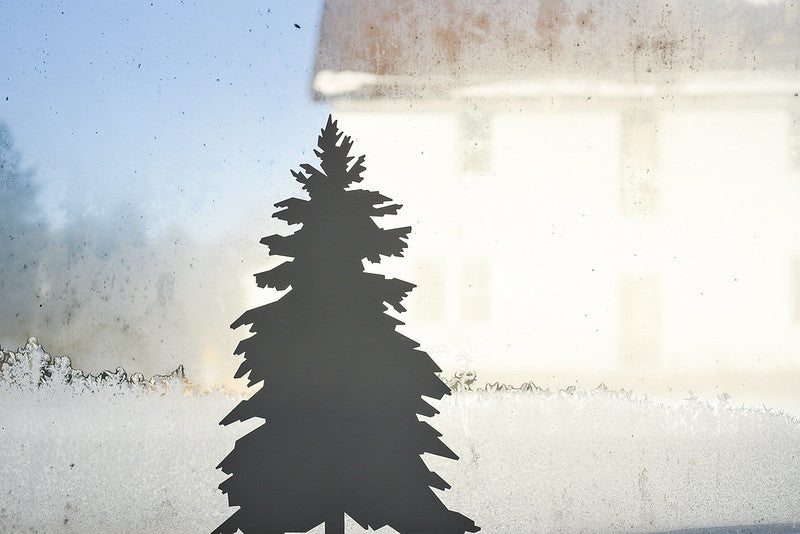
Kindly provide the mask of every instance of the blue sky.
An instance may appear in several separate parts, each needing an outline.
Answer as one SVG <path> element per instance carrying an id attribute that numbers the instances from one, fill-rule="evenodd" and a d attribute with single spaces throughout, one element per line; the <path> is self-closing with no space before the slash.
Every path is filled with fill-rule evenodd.
<path id="1" fill-rule="evenodd" d="M 223 4 L 211 1 L 27 2 L 0 0 L 0 118 L 12 133 L 24 167 L 33 169 L 41 190 L 38 201 L 54 227 L 82 214 L 108 216 L 124 206 L 141 213 L 154 236 L 162 229 L 177 222 L 194 230 L 195 234 L 213 238 L 240 227 L 243 214 L 266 202 L 266 208 L 293 185 L 288 170 L 309 158 L 319 128 L 328 112 L 327 106 L 312 102 L 310 87 L 322 1 L 240 1 Z"/>

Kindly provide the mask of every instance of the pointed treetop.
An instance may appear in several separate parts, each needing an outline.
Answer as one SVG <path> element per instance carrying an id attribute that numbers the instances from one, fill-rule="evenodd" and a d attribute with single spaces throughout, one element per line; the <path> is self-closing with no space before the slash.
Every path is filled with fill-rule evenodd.
<path id="1" fill-rule="evenodd" d="M 350 165 L 354 157 L 349 155 L 353 142 L 350 136 L 344 135 L 338 128 L 337 122 L 329 115 L 326 126 L 320 130 L 317 144 L 319 149 L 314 150 L 315 155 L 320 158 L 322 171 L 317 170 L 313 166 L 306 164 L 300 167 L 307 173 L 292 171 L 297 181 L 303 184 L 305 189 L 309 191 L 322 181 L 341 188 L 346 188 L 352 183 L 362 181 L 361 173 L 366 169 L 363 164 L 365 157 L 360 155 L 354 164 Z"/>

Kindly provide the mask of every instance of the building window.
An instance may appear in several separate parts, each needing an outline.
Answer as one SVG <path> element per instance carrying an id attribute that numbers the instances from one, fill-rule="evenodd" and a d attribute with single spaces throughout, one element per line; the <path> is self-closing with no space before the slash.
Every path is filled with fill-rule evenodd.
<path id="1" fill-rule="evenodd" d="M 661 346 L 661 328 L 662 320 L 660 284 L 657 276 L 649 274 L 623 274 L 620 280 L 619 293 L 619 329 L 620 357 L 623 363 L 633 366 L 642 366 L 656 364 L 660 358 Z"/>
<path id="2" fill-rule="evenodd" d="M 419 262 L 417 266 L 418 277 L 416 282 L 418 286 L 411 294 L 418 300 L 415 308 L 416 316 L 420 321 L 430 323 L 442 323 L 445 313 L 445 282 L 444 271 L 440 263 L 432 259 L 426 259 Z"/>
<path id="3" fill-rule="evenodd" d="M 800 113 L 798 113 L 793 116 L 790 135 L 790 148 L 792 169 L 796 171 L 800 171 Z"/>
<path id="4" fill-rule="evenodd" d="M 462 172 L 474 174 L 487 174 L 491 169 L 491 132 L 489 115 L 482 104 L 469 101 L 465 101 L 460 116 L 459 134 L 460 138 L 460 156 Z"/>
<path id="5" fill-rule="evenodd" d="M 484 322 L 489 320 L 490 314 L 490 281 L 489 264 L 487 260 L 480 259 L 466 261 L 462 266 L 461 291 L 461 316 L 464 321 Z"/>
<path id="6" fill-rule="evenodd" d="M 794 324 L 800 324 L 800 257 L 795 257 L 792 262 L 791 269 L 791 294 L 792 316 Z"/>
<path id="7" fill-rule="evenodd" d="M 657 123 L 653 114 L 643 110 L 630 110 L 623 113 L 621 120 L 620 150 L 621 208 L 623 215 L 631 217 L 648 217 L 653 215 L 658 207 L 658 187 L 656 174 L 657 158 Z"/>

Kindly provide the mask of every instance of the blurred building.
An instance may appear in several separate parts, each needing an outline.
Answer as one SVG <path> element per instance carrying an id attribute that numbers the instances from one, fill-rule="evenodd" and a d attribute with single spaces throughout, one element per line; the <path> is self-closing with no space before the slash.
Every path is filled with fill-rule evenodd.
<path id="1" fill-rule="evenodd" d="M 414 229 L 407 258 L 380 270 L 419 283 L 405 318 L 407 331 L 447 365 L 476 367 L 479 378 L 512 382 L 530 379 L 559 384 L 611 380 L 616 387 L 669 387 L 788 395 L 800 385 L 800 10 L 797 0 L 761 3 L 740 0 L 612 1 L 560 0 L 494 2 L 489 0 L 412 1 L 328 0 L 323 14 L 313 88 L 317 99 L 328 101 L 345 132 L 355 138 L 355 151 L 367 155 L 366 185 L 406 205 L 394 224 L 410 223 Z"/>

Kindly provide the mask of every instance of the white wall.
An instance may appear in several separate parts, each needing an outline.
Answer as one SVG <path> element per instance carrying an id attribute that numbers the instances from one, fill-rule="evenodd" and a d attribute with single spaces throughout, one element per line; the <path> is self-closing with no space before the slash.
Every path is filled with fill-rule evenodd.
<path id="1" fill-rule="evenodd" d="M 705 374 L 711 382 L 738 369 L 796 373 L 800 368 L 800 327 L 793 301 L 799 280 L 793 279 L 793 267 L 800 256 L 800 180 L 791 166 L 791 114 L 780 108 L 673 107 L 644 114 L 644 126 L 626 133 L 625 112 L 613 106 L 554 110 L 539 108 L 496 110 L 488 116 L 488 172 L 462 172 L 458 108 L 444 106 L 436 113 L 399 104 L 382 109 L 348 107 L 334 113 L 342 129 L 356 139 L 355 152 L 367 154 L 366 188 L 377 189 L 405 205 L 394 225 L 411 224 L 414 229 L 406 258 L 382 264 L 377 270 L 420 284 L 408 303 L 406 332 L 428 348 L 448 370 L 468 364 L 485 377 L 517 382 L 547 375 L 567 384 L 573 375 L 613 376 L 616 371 L 645 375 Z M 651 199 L 630 209 L 625 178 L 638 151 L 648 151 L 639 170 L 652 186 Z M 630 138 L 639 139 L 651 128 L 650 141 L 631 144 Z M 487 300 L 488 313 L 474 313 Z M 469 353 L 454 360 L 446 352 Z"/>

